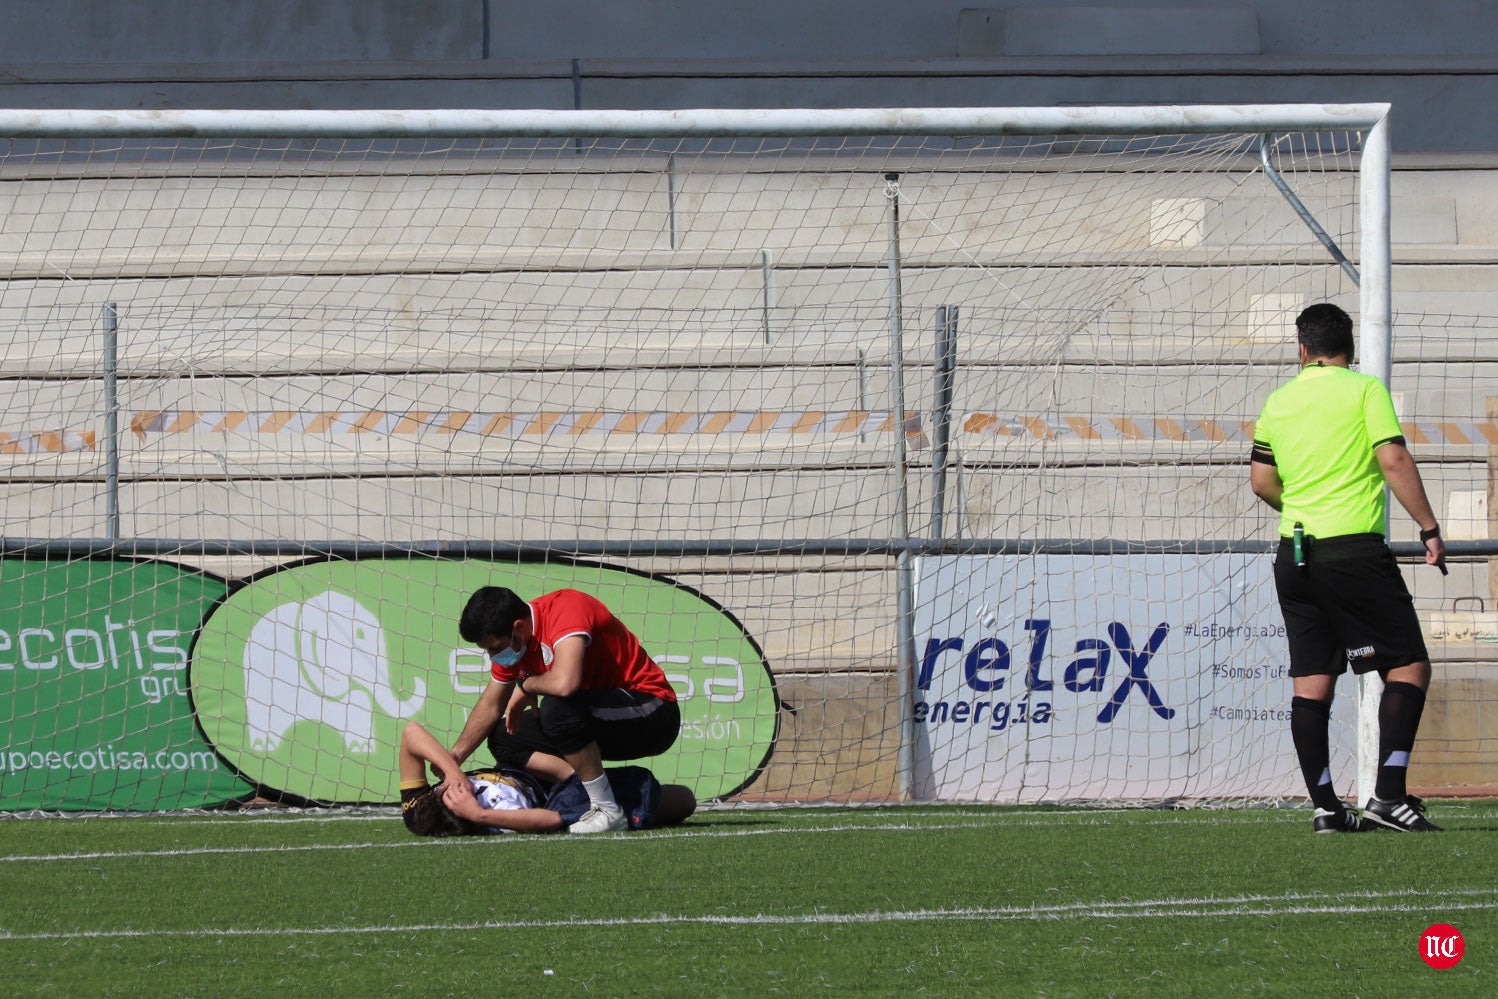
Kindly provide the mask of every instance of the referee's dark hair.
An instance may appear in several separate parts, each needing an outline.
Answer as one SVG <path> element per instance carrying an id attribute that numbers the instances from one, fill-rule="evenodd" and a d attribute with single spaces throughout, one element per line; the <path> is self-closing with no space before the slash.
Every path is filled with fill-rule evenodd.
<path id="1" fill-rule="evenodd" d="M 485 637 L 503 639 L 511 633 L 515 621 L 529 616 L 528 604 L 512 591 L 504 587 L 486 586 L 474 592 L 460 615 L 459 630 L 461 636 L 466 642 L 475 643 Z"/>
<path id="2" fill-rule="evenodd" d="M 1305 347 L 1309 358 L 1329 358 L 1345 356 L 1350 363 L 1354 356 L 1355 345 L 1352 320 L 1344 310 L 1330 303 L 1321 303 L 1307 307 L 1301 312 L 1296 322 L 1299 343 Z"/>

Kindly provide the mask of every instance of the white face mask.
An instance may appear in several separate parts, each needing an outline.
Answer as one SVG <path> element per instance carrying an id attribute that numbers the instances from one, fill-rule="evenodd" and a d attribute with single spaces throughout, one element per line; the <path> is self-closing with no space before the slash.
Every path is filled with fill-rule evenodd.
<path id="1" fill-rule="evenodd" d="M 491 654 L 490 658 L 494 664 L 504 667 L 514 666 L 520 661 L 527 649 L 528 643 L 522 645 L 520 649 L 508 648 L 500 652 Z"/>

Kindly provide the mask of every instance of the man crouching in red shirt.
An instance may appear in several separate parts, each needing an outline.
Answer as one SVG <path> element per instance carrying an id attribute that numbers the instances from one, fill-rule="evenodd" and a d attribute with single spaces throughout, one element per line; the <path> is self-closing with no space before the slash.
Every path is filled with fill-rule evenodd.
<path id="1" fill-rule="evenodd" d="M 565 588 L 527 602 L 505 587 L 488 586 L 473 593 L 458 620 L 462 638 L 484 650 L 490 659 L 492 681 L 480 696 L 451 752 L 460 765 L 486 738 L 497 765 L 523 767 L 533 752 L 549 753 L 565 758 L 586 787 L 592 807 L 568 828 L 571 833 L 588 833 L 623 830 L 629 822 L 615 799 L 603 767 L 603 760 L 629 760 L 659 755 L 673 745 L 680 730 L 680 715 L 676 695 L 661 668 L 647 655 L 636 638 L 600 600 L 579 591 Z"/>

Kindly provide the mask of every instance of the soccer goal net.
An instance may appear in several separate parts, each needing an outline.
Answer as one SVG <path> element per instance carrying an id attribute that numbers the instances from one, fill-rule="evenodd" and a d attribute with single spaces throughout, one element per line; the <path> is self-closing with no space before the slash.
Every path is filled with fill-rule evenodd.
<path id="1" fill-rule="evenodd" d="M 681 738 L 650 766 L 708 799 L 811 801 L 1261 798 L 1304 793 L 1287 739 L 1285 656 L 1266 558 L 1274 521 L 1245 488 L 1251 425 L 1267 392 L 1293 370 L 1293 315 L 1309 301 L 1336 300 L 1361 318 L 1365 370 L 1389 362 L 1387 155 L 1381 106 L 757 112 L 0 112 L 0 470 L 4 491 L 0 605 L 0 810 L 175 809 L 237 801 L 394 802 L 400 729 L 414 719 L 450 743 L 489 677 L 484 657 L 456 634 L 467 593 L 497 583 L 528 597 L 571 586 L 603 598 L 667 671 L 684 708 Z M 1341 732 L 1337 759 L 1350 778 L 1353 739 Z"/>

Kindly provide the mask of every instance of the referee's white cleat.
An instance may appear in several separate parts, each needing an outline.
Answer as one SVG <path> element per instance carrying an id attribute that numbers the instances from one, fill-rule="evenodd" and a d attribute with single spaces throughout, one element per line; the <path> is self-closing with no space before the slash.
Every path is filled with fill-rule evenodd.
<path id="1" fill-rule="evenodd" d="M 568 833 L 587 834 L 628 830 L 629 826 L 628 818 L 620 808 L 607 809 L 595 806 L 587 811 L 575 822 L 568 827 Z"/>
<path id="2" fill-rule="evenodd" d="M 1363 811 L 1363 822 L 1400 832 L 1422 832 L 1441 831 L 1441 827 L 1435 825 L 1425 818 L 1423 800 L 1411 794 L 1403 798 L 1390 801 L 1383 801 L 1375 797 L 1369 799 Z"/>

